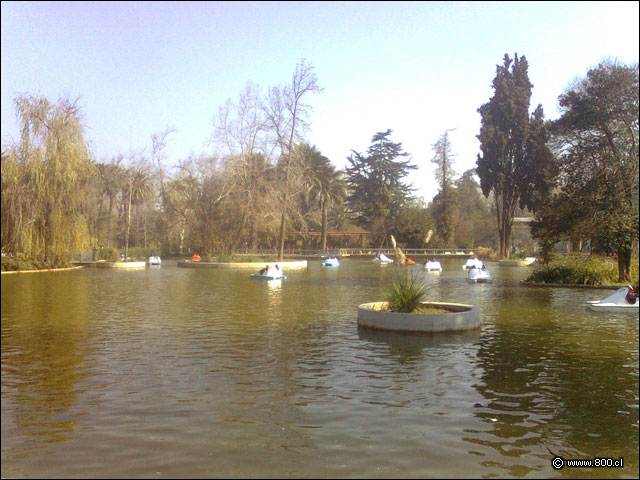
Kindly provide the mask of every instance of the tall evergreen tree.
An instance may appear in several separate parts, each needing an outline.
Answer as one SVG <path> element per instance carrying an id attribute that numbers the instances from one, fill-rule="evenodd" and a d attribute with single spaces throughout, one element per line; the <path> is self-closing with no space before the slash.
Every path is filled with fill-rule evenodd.
<path id="1" fill-rule="evenodd" d="M 490 101 L 479 108 L 482 124 L 479 136 L 481 152 L 477 160 L 477 173 L 480 179 L 483 193 L 487 199 L 493 191 L 500 243 L 500 255 L 504 258 L 509 258 L 512 225 L 517 207 L 535 209 L 541 204 L 540 195 L 533 192 L 548 192 L 553 184 L 553 158 L 545 144 L 546 136 L 544 125 L 542 107 L 538 106 L 533 116 L 529 118 L 529 109 L 532 85 L 528 77 L 528 64 L 524 56 L 519 58 L 516 53 L 513 60 L 505 53 L 503 65 L 498 65 L 492 87 L 495 92 Z"/>
<path id="2" fill-rule="evenodd" d="M 489 201 L 483 195 L 479 185 L 475 179 L 475 170 L 471 169 L 463 173 L 455 183 L 456 189 L 457 209 L 458 213 L 455 226 L 455 239 L 456 247 L 469 248 L 475 248 L 479 245 L 488 246 L 494 245 L 496 238 L 496 227 L 490 211 Z"/>
<path id="3" fill-rule="evenodd" d="M 353 151 L 347 159 L 346 175 L 349 194 L 347 200 L 350 210 L 355 214 L 359 225 L 367 228 L 374 229 L 383 234 L 389 231 L 393 224 L 394 215 L 410 200 L 413 188 L 402 181 L 409 171 L 418 167 L 411 164 L 409 159 L 403 160 L 410 155 L 403 151 L 402 144 L 390 141 L 392 130 L 388 129 L 384 132 L 379 132 L 374 135 L 366 155 Z"/>
<path id="4" fill-rule="evenodd" d="M 433 146 L 435 154 L 431 162 L 437 165 L 436 174 L 439 186 L 439 192 L 433 200 L 434 208 L 433 208 L 436 226 L 436 232 L 443 247 L 448 248 L 454 246 L 454 227 L 456 208 L 456 199 L 455 192 L 453 188 L 453 178 L 455 173 L 453 169 L 454 156 L 451 152 L 451 145 L 448 138 L 448 131 L 445 132 Z"/>

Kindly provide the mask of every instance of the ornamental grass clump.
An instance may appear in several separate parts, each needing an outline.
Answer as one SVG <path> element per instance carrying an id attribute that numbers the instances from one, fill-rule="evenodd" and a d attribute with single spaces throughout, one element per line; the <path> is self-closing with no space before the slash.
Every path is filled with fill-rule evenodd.
<path id="1" fill-rule="evenodd" d="M 384 294 L 385 301 L 388 302 L 388 308 L 390 312 L 410 313 L 417 309 L 425 300 L 429 289 L 423 283 L 421 277 L 413 272 L 404 271 L 399 275 L 395 276 L 390 285 L 385 289 Z"/>

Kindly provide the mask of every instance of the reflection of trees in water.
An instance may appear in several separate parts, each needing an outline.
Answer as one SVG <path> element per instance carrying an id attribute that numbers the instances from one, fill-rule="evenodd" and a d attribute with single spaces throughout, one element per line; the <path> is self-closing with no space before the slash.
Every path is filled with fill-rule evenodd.
<path id="1" fill-rule="evenodd" d="M 202 328 L 210 350 L 205 359 L 206 370 L 198 376 L 198 388 L 207 392 L 207 400 L 212 416 L 216 418 L 217 437 L 222 439 L 221 448 L 235 445 L 246 450 L 248 444 L 253 453 L 251 461 L 259 463 L 267 472 L 276 458 L 272 452 L 294 457 L 306 451 L 314 451 L 308 415 L 302 410 L 322 390 L 309 380 L 323 368 L 315 355 L 332 342 L 326 338 L 332 323 L 323 317 L 324 305 L 331 301 L 331 294 L 322 285 L 312 284 L 304 271 L 284 271 L 290 279 L 277 281 L 250 279 L 252 271 L 192 270 L 188 278 L 190 303 L 186 305 L 187 317 L 204 318 Z M 223 476 L 252 475 L 251 462 L 247 462 L 244 470 L 221 470 Z M 302 461 L 298 472 L 304 472 L 305 466 Z"/>
<path id="2" fill-rule="evenodd" d="M 546 295 L 548 302 L 538 302 L 537 309 L 528 308 L 526 294 L 518 303 L 524 307 L 516 317 L 508 304 L 496 306 L 496 318 L 501 319 L 493 327 L 493 332 L 482 342 L 478 357 L 483 374 L 477 388 L 487 401 L 485 405 L 478 405 L 476 415 L 486 421 L 490 429 L 464 439 L 470 442 L 491 447 L 507 457 L 512 457 L 516 463 L 489 466 L 506 469 L 510 475 L 521 476 L 526 474 L 534 461 L 529 455 L 539 457 L 546 469 L 552 457 L 548 449 L 567 458 L 625 457 L 625 463 L 638 465 L 638 415 L 637 402 L 638 380 L 637 338 L 627 338 L 624 327 L 618 331 L 602 331 L 608 327 L 584 329 L 585 320 L 571 321 L 558 311 L 551 294 Z"/>
<path id="3" fill-rule="evenodd" d="M 71 412 L 79 390 L 77 386 L 88 377 L 85 361 L 90 351 L 88 325 L 89 284 L 80 282 L 73 273 L 36 273 L 13 279 L 3 284 L 2 297 L 11 296 L 11 301 L 2 301 L 2 376 L 3 404 L 9 396 L 11 406 L 10 410 L 3 407 L 3 434 L 6 427 L 5 412 L 11 412 L 9 418 L 15 425 L 18 434 L 3 436 L 19 443 L 18 436 L 28 436 L 28 443 L 38 442 L 47 443 L 67 440 L 77 422 L 74 418 L 79 412 Z M 57 275 L 54 282 L 50 275 Z"/>

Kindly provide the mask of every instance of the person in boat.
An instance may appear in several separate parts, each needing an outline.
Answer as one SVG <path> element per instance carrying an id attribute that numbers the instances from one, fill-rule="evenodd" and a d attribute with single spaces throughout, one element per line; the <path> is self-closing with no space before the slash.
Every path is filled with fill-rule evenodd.
<path id="1" fill-rule="evenodd" d="M 639 291 L 639 283 L 637 282 L 635 287 L 633 287 L 629 286 L 627 295 L 625 296 L 625 300 L 630 304 L 635 305 L 638 299 Z"/>
<path id="2" fill-rule="evenodd" d="M 269 272 L 269 265 L 267 265 L 267 266 L 259 271 L 259 274 L 262 275 L 267 275 Z"/>

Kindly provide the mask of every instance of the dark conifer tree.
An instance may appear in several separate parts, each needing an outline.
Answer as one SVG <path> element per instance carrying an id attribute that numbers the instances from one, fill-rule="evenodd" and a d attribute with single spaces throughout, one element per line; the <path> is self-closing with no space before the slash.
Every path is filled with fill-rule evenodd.
<path id="1" fill-rule="evenodd" d="M 500 255 L 504 258 L 509 258 L 512 226 L 517 207 L 535 209 L 541 202 L 541 197 L 533 192 L 548 192 L 552 185 L 553 158 L 545 144 L 546 137 L 544 126 L 542 106 L 538 106 L 530 119 L 529 110 L 532 85 L 528 77 L 528 64 L 524 56 L 519 58 L 516 54 L 513 60 L 505 53 L 503 66 L 498 65 L 493 84 L 494 94 L 490 101 L 479 108 L 482 124 L 479 136 L 481 152 L 477 160 L 477 173 L 480 179 L 482 191 L 487 199 L 493 191 L 500 243 Z"/>

